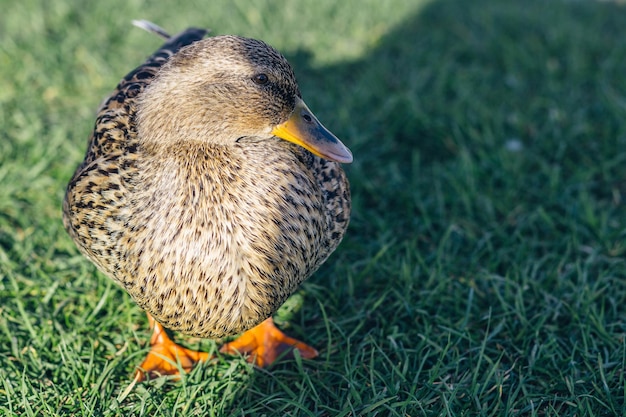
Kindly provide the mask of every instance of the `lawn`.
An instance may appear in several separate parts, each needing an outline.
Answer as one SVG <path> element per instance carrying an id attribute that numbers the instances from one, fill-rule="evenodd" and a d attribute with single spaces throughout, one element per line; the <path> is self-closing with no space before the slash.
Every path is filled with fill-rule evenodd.
<path id="1" fill-rule="evenodd" d="M 308 0 L 300 2 L 260 1 L 154 2 L 127 0 L 68 2 L 60 0 L 0 0 L 0 361 L 0 415 L 45 416 L 375 416 L 626 416 L 626 3 L 609 1 L 519 0 L 360 1 Z M 147 351 L 147 318 L 128 296 L 81 256 L 63 229 L 60 209 L 65 186 L 83 156 L 97 106 L 123 76 L 157 48 L 162 40 L 129 24 L 135 18 L 150 19 L 173 33 L 188 26 L 210 27 L 214 34 L 238 34 L 263 39 L 283 52 L 293 64 L 307 105 L 353 151 L 355 162 L 347 167 L 353 194 L 353 219 L 343 244 L 276 316 L 281 326 L 321 350 L 317 360 L 285 360 L 266 370 L 255 369 L 238 357 L 221 356 L 175 381 L 163 378 L 140 384 L 125 395 L 135 367 Z M 190 346 L 215 352 L 220 342 L 176 336 Z"/>

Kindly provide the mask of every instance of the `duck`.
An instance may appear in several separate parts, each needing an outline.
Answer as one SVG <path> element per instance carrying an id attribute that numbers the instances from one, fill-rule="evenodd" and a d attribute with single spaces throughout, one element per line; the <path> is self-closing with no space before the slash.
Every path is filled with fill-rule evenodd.
<path id="1" fill-rule="evenodd" d="M 212 357 L 208 353 L 192 350 L 177 344 L 170 335 L 176 332 L 202 338 L 218 339 L 241 335 L 221 348 L 221 352 L 246 355 L 258 367 L 268 366 L 281 357 L 298 351 L 302 358 L 311 359 L 319 355 L 316 349 L 283 333 L 273 322 L 272 315 L 327 259 L 340 243 L 350 222 L 350 189 L 342 164 L 352 163 L 352 152 L 320 122 L 304 102 L 292 68 L 284 56 L 263 41 L 232 35 L 208 36 L 208 29 L 189 28 L 173 36 L 151 22 L 137 21 L 133 23 L 164 38 L 166 42 L 142 64 L 127 74 L 100 106 L 83 161 L 78 166 L 67 187 L 63 205 L 63 225 L 81 253 L 104 274 L 120 285 L 147 314 L 151 331 L 150 350 L 136 371 L 136 381 L 158 376 L 179 374 Z"/>

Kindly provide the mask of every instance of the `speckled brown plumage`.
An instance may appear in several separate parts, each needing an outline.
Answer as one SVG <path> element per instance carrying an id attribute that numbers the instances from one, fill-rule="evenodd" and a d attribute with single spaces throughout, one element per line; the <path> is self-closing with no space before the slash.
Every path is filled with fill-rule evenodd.
<path id="1" fill-rule="evenodd" d="M 172 38 L 142 65 L 127 75 L 100 108 L 84 160 L 69 183 L 63 208 L 65 227 L 82 252 L 105 274 L 121 284 L 139 305 L 167 328 L 202 337 L 220 337 L 249 329 L 271 315 L 299 285 L 321 265 L 341 241 L 349 221 L 350 201 L 347 179 L 339 164 L 315 155 L 300 146 L 274 136 L 271 128 L 290 117 L 300 96 L 290 65 L 277 51 L 259 41 L 229 35 L 203 39 L 205 30 L 189 29 Z M 266 74 L 268 83 L 257 74 Z"/>

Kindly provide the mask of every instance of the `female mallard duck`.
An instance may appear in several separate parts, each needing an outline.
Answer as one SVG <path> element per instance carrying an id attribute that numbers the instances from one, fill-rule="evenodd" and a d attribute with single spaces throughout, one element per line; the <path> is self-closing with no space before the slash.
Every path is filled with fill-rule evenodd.
<path id="1" fill-rule="evenodd" d="M 185 370 L 208 355 L 180 347 L 170 340 L 162 327 L 195 336 L 217 338 L 246 331 L 239 339 L 222 347 L 223 352 L 246 352 L 261 366 L 272 362 L 282 352 L 295 347 L 306 359 L 317 355 L 315 349 L 286 336 L 273 326 L 270 317 L 292 292 L 323 263 L 340 242 L 349 222 L 350 202 L 348 182 L 339 164 L 352 162 L 351 152 L 318 121 L 302 100 L 291 66 L 279 52 L 261 41 L 233 36 L 220 36 L 204 39 L 206 30 L 189 29 L 171 38 L 142 65 L 127 75 L 100 108 L 85 158 L 68 185 L 63 210 L 65 227 L 79 248 L 102 272 L 119 283 L 148 314 L 153 330 L 151 349 L 138 374 L 140 380 L 145 373 L 176 374 L 178 361 Z M 143 26 L 167 36 L 157 27 L 144 21 Z"/>

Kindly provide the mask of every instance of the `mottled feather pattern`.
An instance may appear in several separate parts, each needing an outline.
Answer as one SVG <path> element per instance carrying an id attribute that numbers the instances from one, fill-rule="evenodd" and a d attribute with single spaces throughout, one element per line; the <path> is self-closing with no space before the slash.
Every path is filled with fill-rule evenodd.
<path id="1" fill-rule="evenodd" d="M 196 336 L 220 337 L 249 329 L 271 315 L 299 285 L 321 265 L 340 242 L 347 227 L 350 213 L 350 200 L 347 180 L 339 164 L 319 158 L 298 146 L 275 137 L 260 139 L 254 133 L 259 122 L 225 117 L 223 130 L 236 129 L 244 134 L 228 146 L 220 142 L 216 125 L 220 115 L 206 114 L 205 120 L 191 121 L 183 109 L 177 120 L 176 109 L 155 114 L 148 97 L 170 103 L 177 92 L 167 87 L 171 74 L 188 68 L 182 62 L 196 58 L 204 31 L 190 29 L 173 38 L 143 64 L 126 76 L 100 108 L 85 159 L 69 184 L 64 205 L 64 224 L 80 249 L 100 270 L 123 286 L 137 303 L 167 328 Z M 285 66 L 269 74 L 276 79 L 275 88 L 300 95 L 285 60 L 272 49 L 260 57 Z M 238 95 L 250 98 L 249 102 L 224 102 L 222 107 L 252 114 L 264 114 L 267 106 L 254 107 L 258 93 L 244 82 Z M 206 124 L 212 125 L 216 143 L 199 140 L 170 140 L 176 134 L 202 138 Z M 202 97 L 181 96 L 181 103 L 202 106 Z M 160 72 L 163 66 L 168 67 L 173 55 L 179 62 L 176 70 Z M 266 48 L 245 40 L 242 47 Z M 237 45 L 241 38 L 233 38 L 224 42 Z M 151 89 L 150 82 L 159 79 L 158 88 Z M 266 90 L 264 94 L 274 100 L 273 92 Z M 270 64 L 252 62 L 264 69 Z M 190 46 L 179 51 L 184 43 L 194 43 Z"/>
<path id="2" fill-rule="evenodd" d="M 206 35 L 206 30 L 191 28 L 173 37 L 143 63 L 124 77 L 117 86 L 115 91 L 103 102 L 98 111 L 94 129 L 90 137 L 85 158 L 76 171 L 68 186 L 63 207 L 65 228 L 77 243 L 80 250 L 90 258 L 100 269 L 105 270 L 102 264 L 112 262 L 118 254 L 113 252 L 112 243 L 120 233 L 117 228 L 126 226 L 119 221 L 115 207 L 120 205 L 127 191 L 122 179 L 131 177 L 136 173 L 133 161 L 137 156 L 138 147 L 133 122 L 136 98 L 151 81 L 164 63 L 183 46 L 201 39 Z"/>

